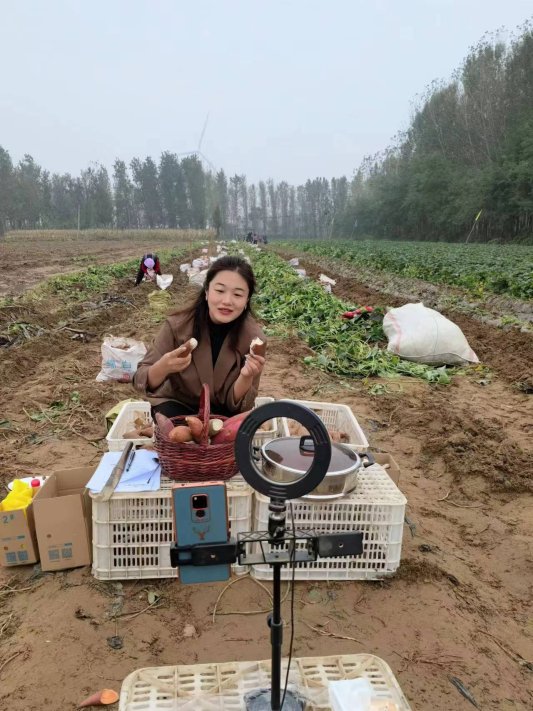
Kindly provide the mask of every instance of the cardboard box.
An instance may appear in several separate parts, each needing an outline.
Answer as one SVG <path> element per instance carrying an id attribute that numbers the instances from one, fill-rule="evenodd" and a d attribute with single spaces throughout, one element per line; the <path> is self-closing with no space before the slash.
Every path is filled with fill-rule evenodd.
<path id="1" fill-rule="evenodd" d="M 38 492 L 30 505 L 25 509 L 4 512 L 0 512 L 0 566 L 15 566 L 36 563 L 39 559 L 35 527 L 33 506 L 40 492 Z"/>
<path id="2" fill-rule="evenodd" d="M 373 453 L 375 458 L 376 462 L 382 466 L 386 465 L 385 470 L 396 486 L 399 486 L 400 474 L 400 469 L 398 464 L 390 454 L 386 453 Z"/>
<path id="3" fill-rule="evenodd" d="M 94 472 L 93 466 L 54 472 L 46 481 L 32 503 L 42 571 L 53 571 L 89 565 L 91 561 L 91 500 L 85 487 Z"/>

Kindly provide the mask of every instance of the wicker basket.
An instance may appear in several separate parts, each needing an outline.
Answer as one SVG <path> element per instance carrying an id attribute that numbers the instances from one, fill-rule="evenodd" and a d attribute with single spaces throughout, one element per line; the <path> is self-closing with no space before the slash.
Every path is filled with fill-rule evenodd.
<path id="1" fill-rule="evenodd" d="M 208 434 L 210 415 L 210 399 L 208 386 L 204 384 L 201 392 L 199 412 L 197 416 L 204 424 L 200 443 L 173 443 L 164 435 L 156 423 L 155 430 L 155 448 L 158 453 L 163 472 L 168 478 L 176 481 L 197 482 L 212 480 L 228 480 L 239 472 L 235 458 L 233 442 L 218 444 L 209 444 Z M 186 424 L 184 416 L 178 416 L 171 419 L 175 426 Z M 228 418 L 217 415 L 212 418 L 224 420 Z"/>

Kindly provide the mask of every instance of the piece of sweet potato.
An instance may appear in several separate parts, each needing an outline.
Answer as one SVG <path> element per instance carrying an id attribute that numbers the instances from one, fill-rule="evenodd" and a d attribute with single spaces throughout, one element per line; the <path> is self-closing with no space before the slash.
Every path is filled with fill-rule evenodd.
<path id="1" fill-rule="evenodd" d="M 328 433 L 332 442 L 343 443 L 349 443 L 349 437 L 346 433 L 342 431 L 332 430 L 328 430 Z"/>
<path id="2" fill-rule="evenodd" d="M 266 345 L 260 338 L 256 337 L 252 341 L 250 345 L 250 353 L 264 357 L 266 353 Z"/>
<path id="3" fill-rule="evenodd" d="M 223 428 L 224 424 L 223 420 L 218 418 L 214 418 L 209 420 L 209 428 L 208 433 L 211 438 L 215 435 Z"/>
<path id="4" fill-rule="evenodd" d="M 174 428 L 173 422 L 167 417 L 161 413 L 155 413 L 155 418 L 162 435 L 168 437 L 170 433 Z"/>
<path id="5" fill-rule="evenodd" d="M 97 706 L 110 705 L 116 703 L 119 699 L 119 695 L 116 691 L 109 689 L 103 689 L 93 694 L 88 697 L 78 705 L 78 708 L 86 708 L 92 706 Z"/>
<path id="6" fill-rule="evenodd" d="M 189 354 L 198 346 L 198 342 L 195 338 L 191 338 L 179 347 L 178 346 L 177 353 L 180 356 L 184 356 Z"/>
<path id="7" fill-rule="evenodd" d="M 251 411 L 245 411 L 247 412 L 240 413 L 224 421 L 223 428 L 211 438 L 211 444 L 219 444 L 233 442 L 235 439 L 240 426 L 244 420 L 249 415 Z"/>
<path id="8" fill-rule="evenodd" d="M 184 425 L 180 425 L 173 428 L 168 437 L 172 442 L 177 443 L 186 443 L 192 441 L 193 437 L 190 428 Z"/>
<path id="9" fill-rule="evenodd" d="M 204 425 L 202 421 L 198 418 L 193 416 L 186 416 L 185 420 L 191 432 L 193 438 L 196 442 L 200 442 Z"/>
<path id="10" fill-rule="evenodd" d="M 137 439 L 141 437 L 141 436 L 138 430 L 130 430 L 132 431 L 125 432 L 122 436 L 123 439 Z"/>

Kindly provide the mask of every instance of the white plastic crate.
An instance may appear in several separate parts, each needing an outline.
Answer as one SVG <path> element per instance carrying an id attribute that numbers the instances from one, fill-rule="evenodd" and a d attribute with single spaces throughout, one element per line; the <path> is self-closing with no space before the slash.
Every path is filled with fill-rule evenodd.
<path id="1" fill-rule="evenodd" d="M 285 418 L 273 418 L 273 420 L 269 421 L 271 426 L 266 430 L 257 430 L 253 439 L 252 446 L 261 447 L 267 442 L 273 439 L 284 436 L 289 436 L 287 422 Z M 262 405 L 275 402 L 274 397 L 259 397 L 255 399 L 254 408 L 258 407 Z"/>
<path id="2" fill-rule="evenodd" d="M 252 446 L 260 448 L 267 442 L 279 437 L 289 437 L 289 432 L 286 418 L 274 418 L 272 421 L 273 426 L 267 430 L 257 430 L 252 441 Z M 259 397 L 255 399 L 254 408 L 264 404 L 270 403 L 275 401 L 275 398 L 271 397 Z M 244 483 L 244 479 L 239 472 L 232 480 Z"/>
<path id="3" fill-rule="evenodd" d="M 363 452 L 367 450 L 369 445 L 366 437 L 351 409 L 347 405 L 341 404 L 299 400 L 290 400 L 290 401 L 304 406 L 315 412 L 326 426 L 327 430 L 334 430 L 348 434 L 349 441 L 342 444 L 357 452 Z M 288 422 L 287 418 L 283 418 L 284 422 L 284 428 L 288 429 Z"/>
<path id="4" fill-rule="evenodd" d="M 267 441 L 274 439 L 279 436 L 278 430 L 281 418 L 273 418 L 275 419 L 263 424 L 268 424 L 270 428 L 263 430 L 257 430 L 253 440 L 253 446 L 262 446 Z M 254 409 L 262 405 L 274 402 L 274 397 L 257 397 L 254 404 Z"/>
<path id="5" fill-rule="evenodd" d="M 136 428 L 134 422 L 136 418 L 140 418 L 148 425 L 153 424 L 150 403 L 143 401 L 137 401 L 124 404 L 106 437 L 108 445 L 108 451 L 122 451 L 130 440 L 135 445 L 147 444 L 154 441 L 154 437 L 129 440 L 123 438 L 123 434 Z M 258 430 L 253 440 L 253 445 L 260 447 L 266 442 L 277 437 L 290 436 L 285 422 L 283 422 L 283 418 L 274 418 L 271 422 L 271 427 L 267 430 Z M 273 397 L 257 397 L 255 402 L 254 407 L 275 401 Z"/>
<path id="6" fill-rule="evenodd" d="M 256 689 L 270 687 L 271 660 L 258 661 L 169 666 L 139 669 L 127 676 L 122 683 L 119 701 L 119 711 L 177 711 L 181 709 L 191 711 L 245 711 L 244 695 Z M 328 682 L 346 679 L 366 678 L 371 684 L 376 701 L 382 703 L 372 708 L 400 711 L 412 711 L 388 663 L 372 654 L 356 654 L 321 657 L 293 658 L 289 674 L 289 688 L 296 688 L 306 700 L 306 711 L 330 711 Z M 285 680 L 287 659 L 283 659 L 281 679 Z"/>
<path id="7" fill-rule="evenodd" d="M 134 446 L 146 444 L 154 441 L 154 438 L 123 439 L 123 434 L 136 429 L 134 423 L 135 419 L 140 418 L 147 425 L 153 424 L 151 413 L 151 407 L 150 403 L 143 401 L 127 402 L 122 407 L 106 437 L 108 447 L 108 451 L 122 451 L 128 442 L 132 442 Z"/>
<path id="8" fill-rule="evenodd" d="M 174 539 L 171 493 L 173 481 L 161 478 L 161 490 L 153 492 L 115 493 L 108 502 L 98 502 L 92 495 L 93 555 L 92 572 L 95 578 L 102 580 L 112 580 L 150 578 L 178 578 L 178 570 L 170 565 L 170 546 Z M 252 490 L 246 483 L 232 480 L 226 483 L 230 534 L 236 538 L 238 533 L 250 531 L 251 526 L 252 500 Z M 240 574 L 246 572 L 249 567 L 233 565 L 233 573 Z"/>
<path id="9" fill-rule="evenodd" d="M 331 502 L 312 502 L 297 498 L 287 504 L 287 529 L 293 527 L 289 504 L 292 503 L 295 527 L 304 530 L 312 529 L 319 533 L 331 533 L 350 530 L 363 532 L 363 555 L 334 558 L 319 558 L 314 562 L 296 565 L 294 576 L 296 580 L 374 580 L 393 574 L 397 569 L 400 562 L 406 499 L 380 465 L 375 464 L 359 472 L 357 487 L 351 494 Z M 255 492 L 253 531 L 268 530 L 269 498 Z M 272 580 L 272 568 L 266 563 L 252 566 L 252 575 L 258 579 Z M 287 567 L 281 567 L 282 579 L 290 579 L 293 571 Z M 253 553 L 260 553 L 260 544 L 254 543 Z M 296 547 L 305 548 L 303 542 Z"/>

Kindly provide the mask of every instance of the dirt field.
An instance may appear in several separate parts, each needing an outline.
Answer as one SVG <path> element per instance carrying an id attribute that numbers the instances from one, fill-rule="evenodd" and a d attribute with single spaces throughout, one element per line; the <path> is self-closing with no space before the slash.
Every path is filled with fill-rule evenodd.
<path id="1" fill-rule="evenodd" d="M 204 238 L 209 233 L 192 230 L 175 230 L 129 231 L 125 233 L 118 231 L 94 230 L 82 233 L 79 238 L 74 231 L 45 231 L 41 233 L 33 231 L 10 233 L 4 237 L 0 244 L 1 254 L 5 264 L 9 264 L 10 268 L 5 270 L 0 285 L 0 296 L 20 294 L 43 280 L 57 275 L 82 269 L 94 263 L 109 264 L 138 257 L 140 259 L 143 253 L 172 248 L 178 244 L 191 242 L 200 237 Z"/>
<path id="2" fill-rule="evenodd" d="M 297 339 L 271 339 L 260 394 L 346 403 L 353 409 L 374 451 L 391 452 L 401 467 L 400 487 L 408 500 L 400 570 L 394 577 L 380 582 L 296 583 L 295 656 L 310 656 L 369 652 L 388 661 L 413 709 L 428 711 L 462 711 L 473 707 L 449 680 L 457 676 L 484 710 L 525 711 L 533 706 L 532 528 L 532 397 L 526 393 L 533 361 L 533 337 L 517 330 L 501 331 L 466 314 L 451 313 L 490 372 L 455 377 L 451 386 L 434 386 L 405 378 L 388 385 L 394 392 L 372 397 L 364 383 L 336 379 L 302 366 L 308 348 Z M 0 708 L 12 711 L 73 709 L 86 695 L 102 687 L 119 689 L 126 675 L 142 667 L 181 663 L 265 659 L 271 654 L 265 613 L 243 614 L 270 608 L 268 595 L 248 576 L 225 591 L 213 623 L 213 608 L 224 584 L 182 587 L 174 581 L 157 580 L 105 583 L 94 580 L 89 568 L 44 575 L 38 565 L 0 570 Z M 47 473 L 55 464 L 65 467 L 96 463 L 105 449 L 103 415 L 115 402 L 133 395 L 128 385 L 96 383 L 103 333 L 150 339 L 157 328 L 148 306 L 149 285 L 134 290 L 131 279 L 123 279 L 110 295 L 66 307 L 53 297 L 28 307 L 13 305 L 0 311 L 0 327 L 14 316 L 40 328 L 40 335 L 18 346 L 0 349 L 1 451 L 0 486 L 16 476 Z M 72 271 L 75 256 L 93 264 L 132 256 L 132 240 L 114 240 L 112 254 L 107 243 L 79 243 L 72 239 L 20 250 L 10 241 L 10 254 L 24 251 L 9 282 L 4 283 L 5 293 L 20 292 L 47 274 Z M 330 268 L 327 274 L 339 280 L 333 292 L 350 302 L 389 305 L 402 302 L 402 294 L 373 288 Z M 163 269 L 175 273 L 172 296 L 181 301 L 189 291 L 176 263 Z M 121 636 L 123 648 L 113 650 L 107 639 Z M 53 246 L 54 261 L 43 264 L 43 254 Z M 149 591 L 156 591 L 159 601 L 149 609 Z M 305 266 L 310 274 L 320 266 L 307 259 Z M 48 413 L 37 421 L 28 418 L 40 409 Z M 67 403 L 64 409 L 50 410 L 56 401 Z M 87 333 L 85 342 L 76 337 L 76 330 Z M 284 603 L 284 619 L 290 618 L 288 601 Z M 194 625 L 193 637 L 187 636 L 186 625 Z"/>

